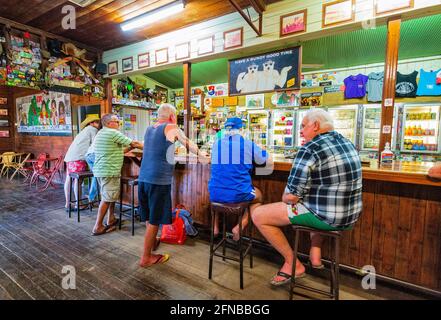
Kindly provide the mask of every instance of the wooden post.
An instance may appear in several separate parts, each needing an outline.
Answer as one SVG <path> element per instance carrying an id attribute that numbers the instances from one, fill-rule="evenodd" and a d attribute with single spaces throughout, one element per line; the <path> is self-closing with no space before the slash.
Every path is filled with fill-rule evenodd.
<path id="1" fill-rule="evenodd" d="M 392 145 L 391 140 L 392 134 L 392 130 L 383 130 L 388 127 L 392 128 L 394 111 L 396 83 L 397 79 L 398 60 L 400 41 L 401 18 L 395 18 L 388 21 L 388 28 L 386 48 L 386 56 L 384 76 L 383 98 L 382 103 L 382 110 L 380 131 L 379 158 L 381 153 L 384 149 L 386 142 L 388 142 Z"/>
<path id="2" fill-rule="evenodd" d="M 184 80 L 183 78 L 184 94 L 184 131 L 186 136 L 190 138 L 191 113 L 191 63 L 186 61 L 183 65 L 183 74 Z"/>
<path id="3" fill-rule="evenodd" d="M 105 97 L 107 97 L 103 101 L 101 105 L 101 111 L 103 114 L 112 113 L 112 104 L 113 96 L 112 79 L 108 78 L 105 81 Z"/>

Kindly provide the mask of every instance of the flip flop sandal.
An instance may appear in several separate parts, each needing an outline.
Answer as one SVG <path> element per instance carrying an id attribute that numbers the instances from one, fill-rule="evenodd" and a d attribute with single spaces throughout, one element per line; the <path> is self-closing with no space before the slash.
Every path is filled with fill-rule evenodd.
<path id="1" fill-rule="evenodd" d="M 162 255 L 159 255 L 158 259 L 153 263 L 153 265 L 158 264 L 163 264 L 167 262 L 170 258 L 170 255 L 166 254 Z"/>
<path id="2" fill-rule="evenodd" d="M 276 286 L 281 286 L 286 284 L 290 282 L 291 280 L 291 275 L 288 274 L 283 272 L 279 271 L 276 275 L 271 281 L 271 285 Z M 306 275 L 307 274 L 303 273 L 295 276 L 295 279 L 300 279 L 305 277 Z M 274 278 L 278 276 L 282 277 L 285 279 L 281 281 L 275 281 Z"/>
<path id="3" fill-rule="evenodd" d="M 93 231 L 92 236 L 97 236 L 102 235 L 108 233 L 109 233 L 116 230 L 116 227 L 114 226 L 105 226 L 105 227 L 102 231 L 98 232 L 94 232 Z"/>
<path id="4" fill-rule="evenodd" d="M 119 220 L 120 222 L 119 218 L 115 218 L 114 222 L 108 225 L 107 223 L 105 226 L 110 227 L 116 226 L 119 225 Z"/>
<path id="5" fill-rule="evenodd" d="M 318 265 L 314 265 L 310 262 L 312 261 L 308 261 L 308 266 L 309 266 L 314 269 L 318 270 L 322 270 L 326 267 L 322 264 Z"/>

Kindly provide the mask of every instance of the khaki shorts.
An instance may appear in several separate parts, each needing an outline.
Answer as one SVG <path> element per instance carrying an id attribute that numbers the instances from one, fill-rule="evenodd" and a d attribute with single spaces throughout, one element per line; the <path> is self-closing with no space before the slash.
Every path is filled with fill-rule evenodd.
<path id="1" fill-rule="evenodd" d="M 119 202 L 120 198 L 120 177 L 97 177 L 97 180 L 100 187 L 101 199 L 105 202 Z"/>

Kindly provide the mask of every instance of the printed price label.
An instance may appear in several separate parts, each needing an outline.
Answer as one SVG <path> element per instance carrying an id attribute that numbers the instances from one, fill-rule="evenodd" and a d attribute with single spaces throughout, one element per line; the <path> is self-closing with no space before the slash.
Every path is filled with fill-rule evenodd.
<path id="1" fill-rule="evenodd" d="M 385 134 L 390 134 L 391 132 L 391 126 L 389 125 L 385 125 L 384 127 L 383 125 L 382 133 Z"/>

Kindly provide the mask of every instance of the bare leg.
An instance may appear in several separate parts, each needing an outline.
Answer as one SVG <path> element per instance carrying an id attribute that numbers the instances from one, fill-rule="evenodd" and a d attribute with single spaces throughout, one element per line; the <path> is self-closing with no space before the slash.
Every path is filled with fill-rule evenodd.
<path id="1" fill-rule="evenodd" d="M 312 265 L 317 266 L 321 265 L 321 254 L 322 238 L 319 234 L 313 233 L 311 233 L 311 237 L 310 260 Z"/>
<path id="2" fill-rule="evenodd" d="M 285 262 L 280 271 L 290 275 L 292 271 L 292 265 L 294 262 L 293 251 L 288 241 L 282 231 L 280 227 L 291 224 L 288 218 L 287 209 L 287 204 L 280 202 L 261 206 L 254 211 L 252 218 L 254 223 L 261 233 L 267 240 L 284 258 Z M 305 272 L 305 268 L 297 258 L 296 260 L 296 274 L 297 276 Z M 281 281 L 285 278 L 277 276 L 273 279 L 276 281 Z"/>
<path id="3" fill-rule="evenodd" d="M 104 230 L 105 228 L 103 224 L 103 221 L 108 209 L 110 205 L 110 203 L 108 202 L 101 201 L 99 207 L 97 217 L 97 219 L 94 227 L 93 232 L 100 232 Z"/>
<path id="4" fill-rule="evenodd" d="M 219 215 L 217 214 L 215 214 L 215 220 L 214 231 L 214 235 L 215 237 L 219 235 Z"/>
<path id="5" fill-rule="evenodd" d="M 69 200 L 70 182 L 70 179 L 69 174 L 66 174 L 66 177 L 64 185 L 64 190 L 66 203 L 65 204 L 65 208 L 68 208 L 69 204 L 68 202 Z"/>
<path id="6" fill-rule="evenodd" d="M 247 226 L 249 221 L 249 212 L 253 215 L 254 210 L 263 204 L 263 197 L 261 191 L 257 188 L 255 188 L 256 196 L 255 200 L 250 204 L 249 209 L 243 216 L 242 221 L 242 230 L 244 230 Z M 239 239 L 239 224 L 237 224 L 232 230 L 233 236 L 233 240 L 238 241 Z"/>
<path id="7" fill-rule="evenodd" d="M 112 225 L 116 220 L 115 215 L 114 217 L 115 206 L 115 202 L 111 202 L 113 203 L 109 203 L 109 209 L 108 207 L 109 214 L 107 218 L 107 225 Z"/>
<path id="8" fill-rule="evenodd" d="M 144 242 L 144 249 L 143 254 L 141 258 L 140 265 L 142 267 L 148 267 L 156 263 L 157 262 L 160 255 L 152 254 L 152 250 L 154 249 L 156 241 L 156 237 L 160 226 L 148 224 L 147 222 L 147 225 Z"/>

